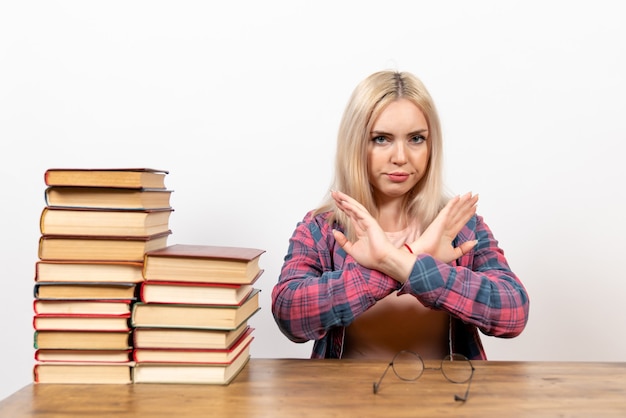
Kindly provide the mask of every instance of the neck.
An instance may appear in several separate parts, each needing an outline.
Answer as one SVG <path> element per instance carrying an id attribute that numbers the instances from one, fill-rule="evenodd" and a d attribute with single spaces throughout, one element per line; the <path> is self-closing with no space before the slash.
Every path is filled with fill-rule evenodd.
<path id="1" fill-rule="evenodd" d="M 394 232 L 404 230 L 407 226 L 407 215 L 402 204 L 402 200 L 397 200 L 391 201 L 379 206 L 377 220 L 382 229 L 387 232 Z"/>

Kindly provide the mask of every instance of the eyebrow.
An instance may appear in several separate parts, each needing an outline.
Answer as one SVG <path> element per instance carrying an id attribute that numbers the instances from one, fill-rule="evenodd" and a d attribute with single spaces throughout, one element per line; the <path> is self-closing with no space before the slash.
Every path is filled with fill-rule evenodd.
<path id="1" fill-rule="evenodd" d="M 429 129 L 423 129 L 414 131 L 408 133 L 408 136 L 421 135 L 427 135 L 429 131 L 427 130 Z M 392 135 L 391 133 L 383 131 L 382 131 L 375 130 L 371 131 L 370 135 Z"/>

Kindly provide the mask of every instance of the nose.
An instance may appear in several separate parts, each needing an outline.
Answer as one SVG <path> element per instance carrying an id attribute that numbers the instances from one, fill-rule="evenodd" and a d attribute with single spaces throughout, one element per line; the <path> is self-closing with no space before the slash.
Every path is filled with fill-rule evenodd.
<path id="1" fill-rule="evenodd" d="M 406 144 L 402 141 L 394 141 L 394 144 L 391 157 L 394 164 L 399 165 L 404 165 L 407 161 Z"/>

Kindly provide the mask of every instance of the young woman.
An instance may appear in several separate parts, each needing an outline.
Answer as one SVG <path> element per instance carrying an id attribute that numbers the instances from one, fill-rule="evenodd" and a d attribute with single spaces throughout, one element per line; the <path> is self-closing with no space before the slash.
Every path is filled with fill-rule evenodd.
<path id="1" fill-rule="evenodd" d="M 476 211 L 477 196 L 470 193 L 450 198 L 444 195 L 442 180 L 442 143 L 439 119 L 432 99 L 421 81 L 407 72 L 381 71 L 371 75 L 356 87 L 346 107 L 338 133 L 334 183 L 326 202 L 320 207 L 307 213 L 292 235 L 279 279 L 272 292 L 272 312 L 281 331 L 294 342 L 315 341 L 311 358 L 377 358 L 388 360 L 402 349 L 414 350 L 424 358 L 440 359 L 454 352 L 472 359 L 486 359 L 478 331 L 490 336 L 515 337 L 522 332 L 528 320 L 529 300 L 524 286 L 510 268 L 490 229 Z"/>

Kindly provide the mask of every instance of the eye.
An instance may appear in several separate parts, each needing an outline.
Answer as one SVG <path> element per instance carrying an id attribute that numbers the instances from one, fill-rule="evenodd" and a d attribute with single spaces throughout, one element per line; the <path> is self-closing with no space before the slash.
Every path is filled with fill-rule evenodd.
<path id="1" fill-rule="evenodd" d="M 409 141 L 413 144 L 418 144 L 422 143 L 426 141 L 426 137 L 420 134 L 419 134 L 411 137 Z"/>
<path id="2" fill-rule="evenodd" d="M 383 144 L 389 141 L 388 140 L 385 136 L 384 136 L 380 135 L 372 138 L 371 141 L 376 144 Z"/>

